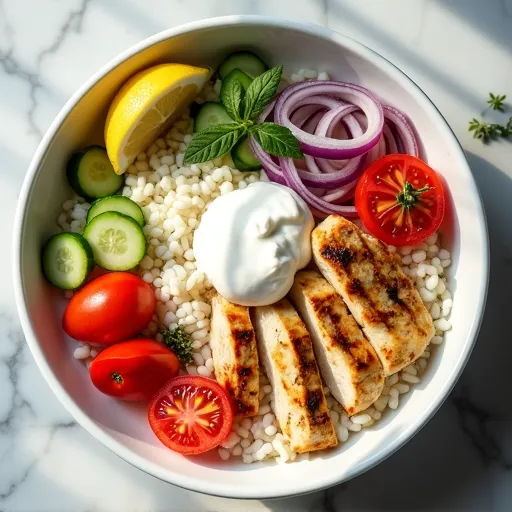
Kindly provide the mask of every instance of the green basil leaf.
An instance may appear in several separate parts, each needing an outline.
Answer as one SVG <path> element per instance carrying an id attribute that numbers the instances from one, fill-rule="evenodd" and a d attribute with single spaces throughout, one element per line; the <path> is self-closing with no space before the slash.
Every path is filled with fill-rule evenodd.
<path id="1" fill-rule="evenodd" d="M 243 94 L 243 88 L 241 83 L 236 77 L 234 79 L 227 81 L 221 90 L 221 94 L 220 98 L 229 116 L 233 119 L 238 122 L 242 121 L 240 112 L 241 110 Z"/>
<path id="2" fill-rule="evenodd" d="M 230 124 L 214 125 L 209 127 L 195 134 L 186 150 L 184 158 L 184 164 L 202 163 L 214 159 L 227 153 L 246 132 L 247 128 L 243 125 L 236 123 L 228 123 Z"/>
<path id="3" fill-rule="evenodd" d="M 256 120 L 264 109 L 276 95 L 280 82 L 283 67 L 282 65 L 269 70 L 255 78 L 249 86 L 243 100 L 243 116 L 244 120 Z"/>
<path id="4" fill-rule="evenodd" d="M 262 148 L 268 153 L 277 156 L 295 158 L 305 158 L 300 148 L 298 141 L 289 129 L 283 126 L 270 122 L 266 122 L 261 124 L 251 127 L 250 132 L 256 139 Z"/>

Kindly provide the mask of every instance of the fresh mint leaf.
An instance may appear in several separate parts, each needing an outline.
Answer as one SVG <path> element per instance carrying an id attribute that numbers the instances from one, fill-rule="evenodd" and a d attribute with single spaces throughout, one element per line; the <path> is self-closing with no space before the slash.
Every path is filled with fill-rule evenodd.
<path id="1" fill-rule="evenodd" d="M 256 121 L 263 110 L 274 97 L 277 92 L 280 82 L 283 67 L 282 65 L 271 69 L 260 75 L 254 79 L 247 89 L 243 102 L 243 120 Z"/>
<path id="2" fill-rule="evenodd" d="M 243 95 L 243 88 L 241 83 L 236 77 L 232 80 L 226 81 L 221 90 L 220 98 L 229 116 L 234 120 L 238 122 L 242 122 L 241 114 L 241 110 Z"/>
<path id="3" fill-rule="evenodd" d="M 241 137 L 245 135 L 247 131 L 246 126 L 234 122 L 229 124 L 213 125 L 195 134 L 186 150 L 184 158 L 184 164 L 202 163 L 216 158 L 223 155 L 231 149 Z"/>
<path id="4" fill-rule="evenodd" d="M 295 158 L 304 158 L 297 139 L 288 128 L 271 122 L 265 122 L 251 127 L 250 132 L 256 139 L 262 148 L 268 153 L 277 156 Z"/>

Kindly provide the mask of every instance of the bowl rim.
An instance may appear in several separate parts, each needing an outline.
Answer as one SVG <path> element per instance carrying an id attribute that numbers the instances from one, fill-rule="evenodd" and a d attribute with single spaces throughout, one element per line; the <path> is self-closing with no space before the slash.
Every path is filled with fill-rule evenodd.
<path id="1" fill-rule="evenodd" d="M 215 496 L 244 499 L 267 499 L 293 496 L 321 490 L 351 479 L 367 471 L 393 454 L 422 429 L 445 401 L 459 378 L 471 354 L 482 322 L 489 283 L 489 242 L 486 218 L 481 197 L 460 143 L 440 112 L 419 86 L 397 67 L 381 55 L 357 41 L 328 28 L 306 22 L 292 21 L 277 17 L 254 15 L 231 15 L 193 21 L 162 31 L 139 42 L 119 54 L 90 77 L 67 101 L 48 128 L 33 156 L 22 186 L 17 203 L 13 234 L 14 289 L 16 305 L 25 337 L 37 365 L 53 392 L 75 420 L 103 445 L 130 464 L 155 477 L 183 488 Z M 23 290 L 22 267 L 22 243 L 27 207 L 40 165 L 61 125 L 84 95 L 102 78 L 122 63 L 139 52 L 174 36 L 214 27 L 245 25 L 261 25 L 279 28 L 289 28 L 330 41 L 352 50 L 384 69 L 407 89 L 427 112 L 439 119 L 439 129 L 453 147 L 455 156 L 462 170 L 471 176 L 471 187 L 469 191 L 479 208 L 480 214 L 475 215 L 474 226 L 485 243 L 481 248 L 480 258 L 483 264 L 479 271 L 476 314 L 471 323 L 469 334 L 446 382 L 443 391 L 418 418 L 413 421 L 379 454 L 366 460 L 357 470 L 349 471 L 344 475 L 326 474 L 321 486 L 304 482 L 297 489 L 285 488 L 281 493 L 267 492 L 263 486 L 256 486 L 252 489 L 242 489 L 230 484 L 219 485 L 175 473 L 161 467 L 129 449 L 93 421 L 76 403 L 63 387 L 52 371 L 39 344 L 31 323 Z"/>

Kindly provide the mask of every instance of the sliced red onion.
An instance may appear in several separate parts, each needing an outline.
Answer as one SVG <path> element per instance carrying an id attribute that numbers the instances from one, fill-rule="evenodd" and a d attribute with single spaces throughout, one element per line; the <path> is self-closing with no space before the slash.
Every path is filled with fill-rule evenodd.
<path id="1" fill-rule="evenodd" d="M 316 174 L 322 174 L 323 172 L 319 167 L 317 163 L 317 159 L 316 159 L 309 155 L 305 155 L 305 160 L 307 167 L 311 173 Z"/>
<path id="2" fill-rule="evenodd" d="M 360 109 L 353 105 L 341 105 L 325 113 L 320 120 L 315 130 L 314 134 L 320 137 L 327 137 L 328 131 L 345 117 L 347 118 L 345 121 L 348 129 L 354 137 L 363 135 L 363 131 L 356 118 L 349 114 Z"/>
<path id="3" fill-rule="evenodd" d="M 319 198 L 314 194 L 303 184 L 292 159 L 288 158 L 279 158 L 279 161 L 288 186 L 294 190 L 314 209 L 327 214 L 340 214 L 349 217 L 354 217 L 358 215 L 354 206 L 349 206 L 332 204 L 321 198 Z"/>
<path id="4" fill-rule="evenodd" d="M 332 132 L 334 126 L 336 126 L 342 119 L 346 117 L 345 121 L 347 128 L 353 138 L 363 135 L 363 131 L 356 118 L 349 114 L 360 109 L 353 105 L 343 105 L 332 110 L 323 115 L 315 131 L 315 135 L 325 138 L 330 130 Z M 325 173 L 334 173 L 343 169 L 346 175 L 362 170 L 360 167 L 362 157 L 357 157 L 356 159 L 350 160 L 335 161 L 323 159 L 317 159 L 317 166 Z"/>
<path id="5" fill-rule="evenodd" d="M 330 109 L 332 109 L 345 104 L 344 102 L 333 97 L 325 94 L 318 94 L 311 96 L 306 96 L 302 99 L 294 104 L 292 108 L 292 111 L 307 105 L 315 105 L 319 108 L 324 107 Z M 299 85 L 305 85 L 304 81 L 302 84 L 296 84 Z"/>
<path id="6" fill-rule="evenodd" d="M 385 119 L 391 122 L 396 131 L 397 137 L 401 143 L 401 149 L 403 153 L 418 157 L 419 153 L 418 145 L 412 128 L 409 122 L 403 113 L 393 107 L 385 105 L 383 108 Z"/>
<path id="7" fill-rule="evenodd" d="M 323 111 L 319 111 L 314 114 L 305 122 L 301 128 L 304 131 L 308 133 L 313 134 L 318 124 L 323 117 L 325 115 Z"/>
<path id="8" fill-rule="evenodd" d="M 268 168 L 263 167 L 270 181 L 283 185 L 287 186 L 287 183 L 282 174 L 278 174 L 273 172 L 273 171 Z"/>
<path id="9" fill-rule="evenodd" d="M 322 159 L 315 159 L 309 155 L 305 155 L 306 163 L 309 172 L 298 169 L 298 173 L 304 184 L 311 186 L 319 186 L 323 188 L 332 189 L 342 186 L 357 178 L 362 173 L 361 157 L 345 161 L 336 162 L 339 166 L 338 168 L 333 162 Z M 310 99 L 317 105 L 322 105 L 333 109 L 325 113 L 317 112 L 306 124 L 311 123 L 311 127 L 321 115 L 321 117 L 314 131 L 316 135 L 324 136 L 331 127 L 335 125 L 344 118 L 350 130 L 352 136 L 361 136 L 363 132 L 357 120 L 350 114 L 359 108 L 352 105 L 344 105 L 340 102 L 328 97 L 316 96 Z M 304 124 L 304 131 L 311 131 Z"/>
<path id="10" fill-rule="evenodd" d="M 386 144 L 384 136 L 381 136 L 380 141 L 379 139 L 378 149 L 379 147 L 377 158 L 379 158 L 386 155 Z"/>
<path id="11" fill-rule="evenodd" d="M 361 127 L 363 131 L 366 131 L 368 126 L 368 122 L 366 117 L 362 112 L 358 111 L 357 111 L 353 113 L 353 115 Z"/>
<path id="12" fill-rule="evenodd" d="M 332 133 L 328 134 L 328 129 L 336 126 L 342 118 L 354 137 L 356 132 L 358 135 L 363 135 L 360 125 L 356 119 L 350 114 L 361 109 L 353 105 L 348 105 L 331 97 L 322 95 L 319 95 L 308 98 L 298 104 L 299 106 L 290 119 L 293 123 L 292 119 L 295 115 L 297 111 L 304 109 L 308 106 L 315 106 L 317 109 L 316 113 L 309 118 L 307 123 L 302 122 L 303 115 L 298 116 L 299 123 L 295 122 L 293 124 L 298 128 L 308 133 L 324 137 L 331 137 Z M 322 107 L 330 109 L 322 114 Z M 332 113 L 336 110 L 336 114 Z"/>
<path id="13" fill-rule="evenodd" d="M 279 95 L 267 105 L 261 114 L 258 121 L 262 122 L 266 121 L 273 113 L 277 100 L 279 97 Z"/>
<path id="14" fill-rule="evenodd" d="M 331 161 L 323 159 L 315 159 L 318 166 L 323 173 L 323 176 L 328 176 L 333 178 L 323 178 L 326 183 L 337 182 L 339 187 L 359 177 L 363 169 L 362 162 L 363 157 L 358 157 L 346 161 L 342 167 L 336 167 L 335 164 L 338 165 L 343 163 L 340 161 Z"/>
<path id="15" fill-rule="evenodd" d="M 354 190 L 357 184 L 358 180 L 357 177 L 354 181 L 346 185 L 335 191 L 324 194 L 322 197 L 323 200 L 329 202 L 343 202 L 348 200 L 352 198 L 354 194 Z"/>
<path id="16" fill-rule="evenodd" d="M 279 157 L 279 163 L 262 149 L 252 137 L 251 145 L 255 155 L 260 161 L 270 180 L 290 187 L 303 197 L 316 217 L 324 217 L 330 214 L 339 214 L 349 217 L 358 217 L 355 207 L 342 204 L 353 197 L 359 175 L 372 161 L 386 154 L 402 152 L 418 156 L 418 146 L 414 133 L 405 115 L 393 107 L 381 106 L 371 93 L 359 86 L 329 81 L 318 81 L 295 84 L 287 89 L 267 107 L 260 117 L 260 121 L 275 119 L 280 124 L 288 126 L 297 137 L 305 154 L 305 161 Z M 318 155 L 330 154 L 326 159 Z"/>
<path id="17" fill-rule="evenodd" d="M 331 190 L 344 185 L 352 181 L 358 177 L 363 169 L 359 159 L 353 159 L 342 169 L 334 173 L 324 174 L 316 167 L 314 162 L 308 158 L 306 161 L 309 171 L 297 169 L 294 163 L 294 168 L 305 185 Z M 250 143 L 253 151 L 256 157 L 261 163 L 267 174 L 272 181 L 282 184 L 285 178 L 279 165 L 275 163 L 269 154 L 264 151 L 254 138 L 251 137 Z"/>
<path id="18" fill-rule="evenodd" d="M 349 160 L 347 164 L 341 169 L 334 169 L 333 172 L 321 172 L 321 174 L 299 170 L 298 173 L 303 182 L 310 186 L 316 186 L 331 189 L 337 188 L 350 182 L 359 177 L 362 171 L 362 159 L 360 158 Z M 315 159 L 316 168 L 318 168 L 320 164 L 320 159 Z M 308 159 L 308 169 L 312 168 L 311 160 Z"/>
<path id="19" fill-rule="evenodd" d="M 264 151 L 254 138 L 250 137 L 250 141 L 251 148 L 253 152 L 256 157 L 260 162 L 262 166 L 270 180 L 283 185 L 286 185 L 286 181 L 282 172 L 278 164 L 275 163 L 270 155 Z"/>
<path id="20" fill-rule="evenodd" d="M 396 141 L 394 136 L 391 130 L 387 124 L 386 122 L 383 129 L 383 136 L 385 140 L 386 146 L 386 154 L 394 154 L 398 153 L 398 149 Z"/>
<path id="21" fill-rule="evenodd" d="M 344 124 L 345 123 L 338 123 L 336 124 L 331 126 L 327 133 L 327 137 L 329 137 L 342 140 L 350 138 L 349 134 Z M 346 160 L 342 160 L 345 161 L 346 163 Z"/>
<path id="22" fill-rule="evenodd" d="M 374 161 L 386 154 L 386 147 L 385 140 L 382 135 L 378 143 L 368 152 L 366 162 L 366 168 Z"/>
<path id="23" fill-rule="evenodd" d="M 317 113 L 322 107 L 318 105 L 305 105 L 295 110 L 290 119 L 297 127 L 302 127 L 307 120 L 311 118 L 311 116 Z"/>
<path id="24" fill-rule="evenodd" d="M 314 187 L 310 187 L 308 188 L 311 193 L 320 198 L 327 194 L 326 193 L 325 189 L 318 188 Z"/>
<path id="25" fill-rule="evenodd" d="M 297 104 L 294 114 L 298 120 L 299 128 L 306 132 L 314 132 L 321 119 L 325 119 L 320 128 L 320 133 L 326 133 L 330 125 L 335 124 L 343 118 L 353 137 L 363 135 L 361 127 L 351 113 L 360 108 L 352 105 L 345 105 L 340 101 L 327 96 L 319 95 L 308 98 L 312 105 L 334 109 L 327 113 L 312 109 L 305 110 L 309 103 Z M 308 170 L 298 169 L 294 166 L 300 178 L 307 186 L 331 190 L 346 185 L 358 177 L 362 171 L 362 159 L 358 158 L 339 163 L 342 167 L 336 167 L 329 162 L 320 160 L 316 162 L 306 154 L 306 164 Z M 282 172 L 272 159 L 259 145 L 255 140 L 251 138 L 251 145 L 256 156 L 260 161 L 272 180 L 282 184 L 284 178 Z M 266 120 L 273 107 L 269 105 L 261 115 L 260 120 Z"/>
<path id="26" fill-rule="evenodd" d="M 292 85 L 285 90 L 277 100 L 275 108 L 275 118 L 278 123 L 287 127 L 292 131 L 299 141 L 303 152 L 319 158 L 341 160 L 360 156 L 372 148 L 378 141 L 382 131 L 384 120 L 382 107 L 376 98 L 369 91 L 362 87 L 341 82 L 329 81 L 310 81 Z M 316 98 L 317 94 L 321 97 L 334 97 L 360 108 L 368 120 L 368 128 L 362 136 L 344 140 L 316 136 L 308 133 L 292 124 L 290 120 L 290 113 L 307 101 L 309 104 L 311 96 Z"/>

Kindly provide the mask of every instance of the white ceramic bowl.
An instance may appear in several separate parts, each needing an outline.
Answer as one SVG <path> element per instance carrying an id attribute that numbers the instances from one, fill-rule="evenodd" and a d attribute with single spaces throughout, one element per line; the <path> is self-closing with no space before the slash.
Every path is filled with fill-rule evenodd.
<path id="1" fill-rule="evenodd" d="M 67 103 L 50 127 L 38 148 L 26 177 L 19 200 L 14 237 L 15 255 L 14 275 L 17 304 L 27 341 L 42 373 L 59 399 L 82 426 L 107 447 L 133 465 L 163 480 L 195 491 L 236 498 L 273 498 L 309 492 L 345 481 L 367 470 L 397 450 L 419 430 L 442 404 L 458 378 L 471 352 L 483 314 L 488 278 L 488 240 L 484 215 L 478 192 L 462 150 L 446 122 L 422 91 L 404 74 L 378 54 L 353 40 L 321 27 L 264 17 L 234 16 L 200 21 L 174 28 L 151 37 L 123 53 L 92 77 Z M 56 230 L 55 222 L 62 204 L 71 194 L 65 178 L 65 164 L 73 150 L 92 142 L 101 142 L 106 110 L 116 91 L 127 78 L 140 69 L 161 61 L 180 61 L 193 64 L 216 66 L 225 54 L 240 47 L 256 50 L 270 65 L 285 64 L 285 73 L 300 67 L 311 67 L 327 71 L 332 78 L 362 84 L 409 115 L 422 141 L 424 156 L 445 178 L 453 199 L 443 227 L 444 242 L 454 255 L 449 280 L 455 295 L 452 317 L 453 328 L 446 336 L 445 343 L 434 351 L 430 365 L 418 386 L 402 398 L 398 411 L 388 411 L 375 426 L 355 436 L 335 450 L 317 454 L 308 461 L 291 464 L 223 462 L 215 455 L 185 458 L 166 449 L 153 435 L 146 421 L 146 407 L 116 401 L 97 392 L 91 384 L 85 367 L 71 356 L 76 342 L 66 338 L 61 328 L 61 315 L 66 301 L 44 281 L 40 269 L 41 244 Z"/>

